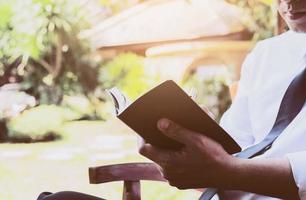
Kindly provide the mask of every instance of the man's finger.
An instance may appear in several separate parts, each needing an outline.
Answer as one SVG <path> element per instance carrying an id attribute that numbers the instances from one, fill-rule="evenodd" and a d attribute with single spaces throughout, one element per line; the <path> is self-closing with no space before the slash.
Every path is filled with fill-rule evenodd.
<path id="1" fill-rule="evenodd" d="M 139 153 L 144 156 L 155 162 L 159 164 L 163 164 L 169 162 L 171 158 L 171 152 L 170 152 L 166 150 L 160 149 L 149 144 L 145 144 L 139 149 Z"/>
<path id="2" fill-rule="evenodd" d="M 188 144 L 192 144 L 199 139 L 199 134 L 182 127 L 179 125 L 175 123 L 170 120 L 163 118 L 165 119 L 160 119 L 158 122 L 158 127 L 160 131 L 161 131 L 167 136 L 181 143 L 188 145 Z"/>

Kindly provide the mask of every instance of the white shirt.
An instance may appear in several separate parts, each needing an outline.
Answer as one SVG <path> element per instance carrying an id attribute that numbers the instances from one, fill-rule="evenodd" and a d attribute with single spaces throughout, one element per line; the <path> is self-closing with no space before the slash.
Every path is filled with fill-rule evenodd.
<path id="1" fill-rule="evenodd" d="M 306 34 L 289 31 L 281 35 L 259 42 L 251 53 L 247 57 L 242 68 L 241 78 L 236 98 L 231 106 L 221 119 L 221 125 L 240 145 L 243 149 L 254 144 L 261 142 L 270 131 L 275 121 L 282 98 L 289 85 L 296 75 L 300 73 L 306 66 Z M 300 199 L 306 200 L 306 110 L 305 106 L 302 110 L 286 129 L 282 133 L 274 143 L 272 148 L 262 155 L 255 158 L 270 157 L 287 157 L 290 162 L 296 183 L 299 189 Z M 276 198 L 267 197 L 254 194 L 235 191 L 227 191 L 225 194 L 225 199 L 236 200 L 260 200 L 274 199 Z"/>

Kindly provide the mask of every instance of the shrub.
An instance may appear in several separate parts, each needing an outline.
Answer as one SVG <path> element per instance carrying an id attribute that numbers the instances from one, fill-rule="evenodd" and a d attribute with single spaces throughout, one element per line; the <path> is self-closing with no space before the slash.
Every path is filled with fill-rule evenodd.
<path id="1" fill-rule="evenodd" d="M 80 114 L 68 108 L 51 105 L 42 105 L 25 111 L 20 115 L 16 117 L 11 119 L 8 124 L 9 132 L 9 137 L 15 137 L 28 136 L 33 139 L 40 138 L 50 133 L 55 133 L 59 134 L 59 129 L 65 122 L 78 119 L 82 116 Z"/>
<path id="2" fill-rule="evenodd" d="M 147 91 L 156 81 L 158 77 L 152 77 L 145 73 L 144 58 L 133 53 L 124 53 L 119 55 L 112 60 L 108 62 L 104 65 L 101 68 L 99 80 L 102 88 L 106 88 L 117 87 L 123 91 L 129 98 L 134 99 L 138 97 L 143 93 Z"/>
<path id="3" fill-rule="evenodd" d="M 228 85 L 230 77 L 226 70 L 222 70 L 217 72 L 211 73 L 213 74 L 207 73 L 210 68 L 204 68 L 204 75 L 198 72 L 191 75 L 183 85 L 187 89 L 187 93 L 189 88 L 193 88 L 197 91 L 196 100 L 197 103 L 206 107 L 213 113 L 216 118 L 216 121 L 219 121 L 225 111 L 227 110 L 231 103 L 231 100 Z M 215 67 L 212 68 L 213 72 Z"/>

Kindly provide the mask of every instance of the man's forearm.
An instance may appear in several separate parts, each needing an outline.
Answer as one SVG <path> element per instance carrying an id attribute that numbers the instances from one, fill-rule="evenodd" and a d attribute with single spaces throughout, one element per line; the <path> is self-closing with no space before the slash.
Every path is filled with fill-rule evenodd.
<path id="1" fill-rule="evenodd" d="M 237 158 L 233 158 L 230 162 L 229 172 L 229 176 L 225 178 L 224 184 L 224 189 L 242 190 L 248 192 L 260 194 L 268 196 L 272 196 L 284 199 L 299 199 L 298 193 L 298 189 L 295 183 L 289 161 L 286 158 L 282 159 L 254 159 L 250 160 Z"/>
<path id="2" fill-rule="evenodd" d="M 239 190 L 291 200 L 298 199 L 298 190 L 294 180 L 290 164 L 287 159 L 242 159 L 229 155 L 220 144 L 202 134 L 188 130 L 173 122 L 167 119 L 161 119 L 158 123 L 158 128 L 167 136 L 185 145 L 186 146 L 178 151 L 161 149 L 145 143 L 140 149 L 140 153 L 155 162 L 161 167 L 161 171 L 164 177 L 168 180 L 169 184 L 180 189 L 202 188 L 209 187 L 214 187 L 227 190 Z"/>

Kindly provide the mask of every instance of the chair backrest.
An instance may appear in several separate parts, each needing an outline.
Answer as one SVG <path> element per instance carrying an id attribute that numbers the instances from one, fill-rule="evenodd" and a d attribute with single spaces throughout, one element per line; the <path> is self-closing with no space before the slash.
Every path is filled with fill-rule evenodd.
<path id="1" fill-rule="evenodd" d="M 89 168 L 89 178 L 91 184 L 95 184 L 111 182 L 116 181 L 124 181 L 123 200 L 141 200 L 140 185 L 140 180 L 160 181 L 167 182 L 163 177 L 155 164 L 151 163 L 128 163 L 126 164 L 120 164 L 104 166 L 97 167 L 93 167 Z"/>
<path id="2" fill-rule="evenodd" d="M 235 81 L 230 85 L 229 86 L 230 96 L 232 101 L 233 101 L 237 93 L 239 82 L 240 81 Z"/>

